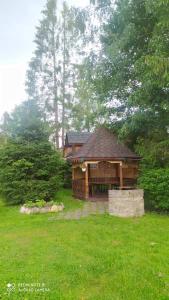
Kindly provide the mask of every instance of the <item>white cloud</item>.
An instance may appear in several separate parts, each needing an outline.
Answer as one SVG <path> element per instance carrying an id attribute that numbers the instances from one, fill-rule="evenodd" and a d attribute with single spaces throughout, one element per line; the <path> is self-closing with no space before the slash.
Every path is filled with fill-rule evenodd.
<path id="1" fill-rule="evenodd" d="M 20 63 L 16 64 L 1 64 L 0 67 L 0 117 L 2 116 L 5 111 L 11 111 L 14 107 L 14 106 L 18 104 L 26 98 L 26 95 L 24 87 L 25 80 L 26 64 L 24 63 Z"/>

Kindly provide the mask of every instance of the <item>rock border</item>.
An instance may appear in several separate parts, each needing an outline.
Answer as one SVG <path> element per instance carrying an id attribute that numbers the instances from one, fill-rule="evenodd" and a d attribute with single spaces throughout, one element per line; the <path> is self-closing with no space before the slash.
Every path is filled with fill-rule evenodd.
<path id="1" fill-rule="evenodd" d="M 63 203 L 59 204 L 61 205 L 56 205 L 56 204 L 51 206 L 41 207 L 43 208 L 35 207 L 29 208 L 24 205 L 20 208 L 20 213 L 24 214 L 28 214 L 28 215 L 32 214 L 36 214 L 51 213 L 63 211 L 64 207 Z"/>

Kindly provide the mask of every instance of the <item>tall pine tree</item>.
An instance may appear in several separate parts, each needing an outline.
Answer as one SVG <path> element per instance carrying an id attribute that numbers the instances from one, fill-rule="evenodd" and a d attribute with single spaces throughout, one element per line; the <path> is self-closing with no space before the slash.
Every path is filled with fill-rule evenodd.
<path id="1" fill-rule="evenodd" d="M 65 1 L 60 9 L 57 9 L 56 0 L 48 0 L 45 10 L 42 11 L 42 19 L 37 29 L 35 41 L 35 49 L 33 58 L 31 59 L 27 73 L 26 88 L 29 98 L 36 99 L 43 109 L 44 111 L 44 116 L 51 126 L 52 135 L 56 148 L 59 148 L 59 144 L 64 144 L 65 131 L 71 126 L 71 114 L 75 90 L 75 81 L 77 78 L 77 66 L 80 60 L 79 51 L 80 40 L 82 31 L 84 31 L 84 22 L 81 21 L 81 10 L 73 7 L 69 8 Z"/>

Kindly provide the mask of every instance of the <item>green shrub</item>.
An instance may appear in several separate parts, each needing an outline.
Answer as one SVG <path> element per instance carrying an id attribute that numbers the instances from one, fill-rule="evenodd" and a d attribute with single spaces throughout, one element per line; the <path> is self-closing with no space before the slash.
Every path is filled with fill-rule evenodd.
<path id="1" fill-rule="evenodd" d="M 64 167 L 64 188 L 71 188 L 72 186 L 72 166 L 70 162 L 66 161 Z"/>
<path id="2" fill-rule="evenodd" d="M 0 186 L 1 192 L 6 200 L 8 204 L 25 204 L 28 200 L 32 201 L 36 201 L 36 199 L 44 199 L 45 201 L 49 201 L 54 198 L 55 194 L 60 188 L 63 184 L 64 180 L 64 165 L 65 163 L 58 152 L 54 150 L 49 142 L 27 143 L 18 143 L 10 142 L 0 150 Z"/>
<path id="3" fill-rule="evenodd" d="M 46 202 L 46 201 L 42 199 L 43 200 L 36 200 L 35 202 L 31 201 L 29 201 L 24 205 L 28 208 L 32 208 L 36 207 L 40 208 L 47 207 L 54 205 L 54 201 Z"/>
<path id="4" fill-rule="evenodd" d="M 161 169 L 144 170 L 141 175 L 139 180 L 140 186 L 141 187 L 145 190 L 145 203 L 147 208 L 154 210 L 165 212 L 169 212 L 169 168 L 164 169 L 160 168 Z"/>

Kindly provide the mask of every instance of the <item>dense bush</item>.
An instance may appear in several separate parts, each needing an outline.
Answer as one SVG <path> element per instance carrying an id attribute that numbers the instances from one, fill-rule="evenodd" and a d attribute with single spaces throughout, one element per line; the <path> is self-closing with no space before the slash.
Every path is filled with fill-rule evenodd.
<path id="1" fill-rule="evenodd" d="M 160 133 L 161 132 L 157 132 L 156 135 L 154 132 L 154 140 L 152 139 L 137 139 L 136 151 L 142 158 L 141 165 L 142 169 L 151 169 L 168 168 L 169 166 L 169 139 L 167 135 L 167 137 L 163 137 Z"/>
<path id="2" fill-rule="evenodd" d="M 4 146 L 0 151 L 0 187 L 6 201 L 10 204 L 22 204 L 28 201 L 36 201 L 36 199 L 43 199 L 46 201 L 50 201 L 58 190 L 63 184 L 64 166 L 64 162 L 59 153 L 54 150 L 49 142 L 40 142 L 35 143 L 25 143 L 27 142 L 17 143 L 11 142 Z"/>
<path id="3" fill-rule="evenodd" d="M 154 210 L 166 212 L 169 212 L 169 168 L 163 169 L 165 168 L 160 168 L 158 169 L 144 170 L 141 175 L 139 181 L 140 181 L 140 185 L 145 191 L 145 203 L 147 208 Z"/>
<path id="4" fill-rule="evenodd" d="M 66 161 L 65 160 L 64 171 L 64 188 L 71 188 L 72 186 L 72 167 L 70 162 Z"/>

